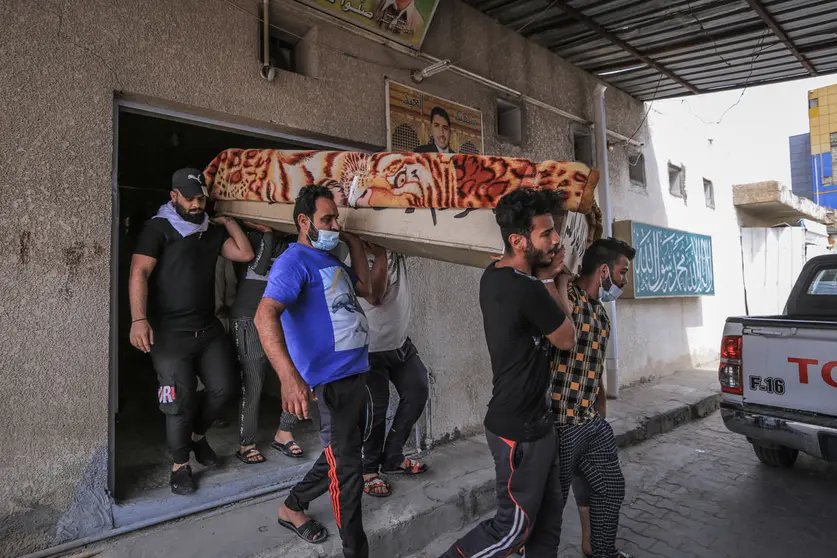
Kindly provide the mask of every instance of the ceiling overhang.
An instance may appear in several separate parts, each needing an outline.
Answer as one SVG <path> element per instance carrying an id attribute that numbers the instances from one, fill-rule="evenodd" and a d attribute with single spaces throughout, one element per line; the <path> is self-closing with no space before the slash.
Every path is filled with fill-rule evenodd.
<path id="1" fill-rule="evenodd" d="M 837 73 L 837 11 L 834 0 L 656 0 L 641 2 L 628 0 L 463 0 L 472 6 L 572 63 L 640 100 L 661 99 L 721 91 Z"/>

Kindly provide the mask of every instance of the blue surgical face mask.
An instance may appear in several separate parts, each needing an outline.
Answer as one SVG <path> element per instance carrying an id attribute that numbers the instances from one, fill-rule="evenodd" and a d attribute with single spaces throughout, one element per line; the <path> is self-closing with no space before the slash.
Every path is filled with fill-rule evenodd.
<path id="1" fill-rule="evenodd" d="M 623 291 L 619 287 L 612 283 L 611 286 L 606 292 L 604 289 L 600 289 L 600 300 L 603 302 L 612 302 L 618 299 L 621 295 Z"/>
<path id="2" fill-rule="evenodd" d="M 601 284 L 600 286 L 599 293 L 599 297 L 600 301 L 605 303 L 612 302 L 618 299 L 621 295 L 623 291 L 617 286 L 615 284 L 610 276 L 610 271 L 608 267 L 608 278 L 611 284 L 609 288 L 606 291 Z"/>
<path id="3" fill-rule="evenodd" d="M 321 230 L 316 229 L 312 224 L 308 234 L 308 237 L 313 247 L 319 250 L 327 252 L 333 250 L 337 245 L 339 241 L 339 232 L 325 229 Z M 317 236 L 316 240 L 312 239 L 311 234 L 312 230 L 316 232 Z"/>

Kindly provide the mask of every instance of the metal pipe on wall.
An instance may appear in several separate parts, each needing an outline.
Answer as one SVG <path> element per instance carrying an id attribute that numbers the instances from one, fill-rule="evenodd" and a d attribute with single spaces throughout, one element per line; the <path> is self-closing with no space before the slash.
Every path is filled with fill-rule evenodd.
<path id="1" fill-rule="evenodd" d="M 612 215 L 610 201 L 610 185 L 607 134 L 605 133 L 606 123 L 605 93 L 608 87 L 602 83 L 595 86 L 593 101 L 595 129 L 594 128 L 597 166 L 600 171 L 600 181 L 598 191 L 599 205 L 602 212 L 603 228 L 604 237 L 612 236 Z M 606 303 L 607 310 L 611 320 L 611 333 L 609 339 L 606 362 L 606 392 L 609 397 L 618 397 L 619 387 L 618 356 L 617 313 L 616 302 Z"/>
<path id="2" fill-rule="evenodd" d="M 270 82 L 274 81 L 276 74 L 276 69 L 271 65 L 270 56 L 270 25 L 269 21 L 270 5 L 270 0 L 263 0 L 262 17 L 262 66 L 259 74 L 265 79 Z"/>

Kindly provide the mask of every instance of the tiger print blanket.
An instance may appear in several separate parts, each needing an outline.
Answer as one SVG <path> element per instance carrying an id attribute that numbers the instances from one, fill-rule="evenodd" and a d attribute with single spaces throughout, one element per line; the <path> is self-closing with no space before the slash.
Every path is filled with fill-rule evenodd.
<path id="1" fill-rule="evenodd" d="M 592 206 L 599 173 L 580 163 L 548 161 L 536 163 L 525 159 L 457 154 L 365 153 L 337 151 L 290 151 L 267 149 L 227 149 L 218 155 L 204 171 L 213 199 L 293 203 L 301 187 L 312 185 L 325 185 L 333 191 L 338 205 L 356 207 L 447 208 L 493 208 L 502 196 L 519 188 L 533 188 L 555 190 L 562 194 L 564 209 L 587 214 Z"/>

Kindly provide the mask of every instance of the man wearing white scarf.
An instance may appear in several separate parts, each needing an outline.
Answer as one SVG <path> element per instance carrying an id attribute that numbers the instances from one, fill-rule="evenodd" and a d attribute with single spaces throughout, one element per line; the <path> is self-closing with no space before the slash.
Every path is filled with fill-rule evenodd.
<path id="1" fill-rule="evenodd" d="M 235 368 L 232 350 L 222 324 L 215 315 L 215 266 L 219 254 L 232 261 L 245 262 L 252 260 L 254 256 L 250 243 L 238 224 L 233 219 L 218 217 L 211 222 L 205 210 L 208 195 L 202 171 L 185 167 L 175 172 L 172 178 L 171 201 L 163 205 L 155 216 L 145 224 L 132 259 L 129 283 L 129 293 L 132 321 L 130 340 L 137 349 L 150 354 L 159 380 L 157 396 L 160 409 L 166 416 L 167 441 L 174 462 L 170 483 L 174 494 L 188 494 L 196 490 L 189 463 L 191 451 L 201 465 L 210 466 L 217 463 L 217 457 L 205 437 L 206 431 L 222 411 L 225 403 L 232 394 Z M 198 376 L 206 388 L 202 404 L 198 405 L 197 388 Z"/>

